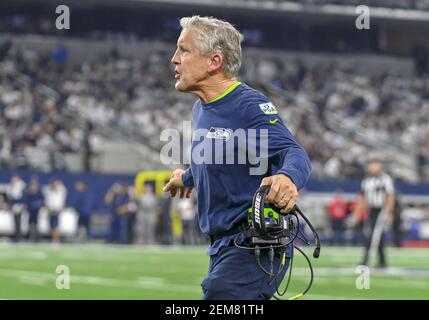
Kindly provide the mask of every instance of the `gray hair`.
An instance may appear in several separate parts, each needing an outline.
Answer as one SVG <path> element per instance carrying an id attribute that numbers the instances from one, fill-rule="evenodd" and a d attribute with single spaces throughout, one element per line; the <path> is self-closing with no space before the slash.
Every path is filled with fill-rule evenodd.
<path id="1" fill-rule="evenodd" d="M 189 28 L 193 29 L 198 33 L 197 42 L 196 44 L 203 56 L 212 53 L 221 53 L 224 59 L 224 71 L 226 76 L 231 78 L 237 76 L 241 63 L 242 58 L 241 47 L 241 42 L 243 41 L 243 37 L 239 31 L 234 26 L 228 22 L 211 17 L 191 16 L 193 17 L 184 17 L 180 19 L 180 24 L 182 29 Z"/>

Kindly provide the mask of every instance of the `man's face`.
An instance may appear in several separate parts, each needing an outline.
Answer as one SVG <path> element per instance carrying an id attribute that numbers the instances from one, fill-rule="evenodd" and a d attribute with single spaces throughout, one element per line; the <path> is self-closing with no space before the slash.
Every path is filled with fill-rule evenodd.
<path id="1" fill-rule="evenodd" d="M 52 184 L 53 188 L 55 189 L 60 188 L 60 187 L 62 183 L 60 180 L 54 180 Z"/>
<path id="2" fill-rule="evenodd" d="M 201 55 L 196 43 L 197 33 L 191 29 L 185 28 L 181 33 L 178 40 L 176 52 L 170 61 L 175 65 L 175 76 L 176 82 L 175 87 L 177 91 L 187 92 L 197 90 L 199 87 L 200 82 L 208 77 L 208 67 L 210 63 L 210 57 Z"/>
<path id="3" fill-rule="evenodd" d="M 30 187 L 30 191 L 35 193 L 36 192 L 38 191 L 39 185 L 37 181 L 31 181 L 30 184 L 29 189 Z"/>
<path id="4" fill-rule="evenodd" d="M 370 161 L 372 162 L 368 163 L 368 172 L 372 175 L 379 175 L 381 171 L 381 163 L 378 161 Z"/>

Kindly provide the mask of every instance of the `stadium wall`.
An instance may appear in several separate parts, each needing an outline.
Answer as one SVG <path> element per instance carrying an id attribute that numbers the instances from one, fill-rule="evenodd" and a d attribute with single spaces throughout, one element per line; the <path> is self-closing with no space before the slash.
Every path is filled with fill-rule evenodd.
<path id="1" fill-rule="evenodd" d="M 92 238 L 104 238 L 108 235 L 109 221 L 109 210 L 104 201 L 105 194 L 112 185 L 119 182 L 128 185 L 134 185 L 136 181 L 141 183 L 150 182 L 150 177 L 155 177 L 157 173 L 151 171 L 148 179 L 142 179 L 142 171 L 136 175 L 125 175 L 82 173 L 58 172 L 45 173 L 25 171 L 16 171 L 0 170 L 0 196 L 4 193 L 11 176 L 15 173 L 27 182 L 32 178 L 37 178 L 42 186 L 48 184 L 54 178 L 63 180 L 68 192 L 68 199 L 72 199 L 74 195 L 74 182 L 81 179 L 88 183 L 88 191 L 95 200 L 95 213 L 90 222 L 95 225 L 91 233 Z M 339 188 L 343 190 L 345 200 L 354 201 L 360 188 L 360 181 L 327 181 L 309 180 L 306 189 L 301 192 L 299 204 L 313 222 L 314 226 L 325 233 L 329 224 L 325 210 L 335 191 Z M 418 184 L 414 185 L 397 181 L 396 186 L 401 198 L 403 206 L 419 204 L 429 206 L 429 185 Z M 77 230 L 77 215 L 67 202 L 68 207 L 60 214 L 60 229 L 63 236 L 73 238 Z M 0 236 L 9 236 L 13 234 L 14 227 L 12 215 L 6 210 L 0 210 Z M 42 209 L 40 212 L 38 229 L 41 234 L 48 235 L 49 231 L 48 216 L 46 210 Z M 26 216 L 22 222 L 22 229 L 25 234 L 28 227 L 28 220 Z M 425 226 L 429 227 L 429 221 L 422 220 L 419 224 L 421 229 Z M 165 175 L 166 171 L 160 171 L 160 177 Z M 421 240 L 417 236 L 412 240 Z"/>

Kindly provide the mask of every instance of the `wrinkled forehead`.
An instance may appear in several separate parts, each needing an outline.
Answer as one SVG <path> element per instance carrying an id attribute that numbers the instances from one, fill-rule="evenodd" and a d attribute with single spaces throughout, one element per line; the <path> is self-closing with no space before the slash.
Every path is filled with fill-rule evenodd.
<path id="1" fill-rule="evenodd" d="M 194 29 L 190 28 L 184 28 L 181 33 L 178 39 L 177 44 L 178 45 L 193 45 L 197 36 L 197 32 Z"/>

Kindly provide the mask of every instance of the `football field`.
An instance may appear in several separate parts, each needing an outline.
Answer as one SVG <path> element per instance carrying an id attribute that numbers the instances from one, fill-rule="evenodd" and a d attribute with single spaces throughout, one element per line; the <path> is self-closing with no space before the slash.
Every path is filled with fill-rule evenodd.
<path id="1" fill-rule="evenodd" d="M 208 258 L 205 254 L 206 247 L 165 247 L 111 246 L 99 244 L 83 245 L 17 244 L 0 244 L 0 299 L 201 299 L 200 284 L 208 269 Z M 362 275 L 356 273 L 356 266 L 361 257 L 362 249 L 349 247 L 322 247 L 320 260 L 312 259 L 315 275 L 313 286 L 310 291 L 303 299 L 429 299 L 429 249 L 400 249 L 388 248 L 387 255 L 390 267 L 385 270 L 371 269 L 367 283 L 368 288 L 358 289 L 355 282 L 362 284 Z M 309 271 L 303 257 L 296 253 L 294 261 L 293 276 L 287 297 L 300 293 L 306 286 L 309 279 Z M 304 248 L 311 257 L 312 248 Z M 67 284 L 67 271 L 71 279 Z"/>

